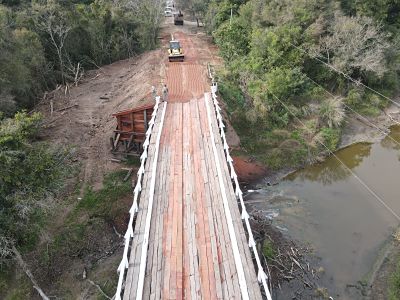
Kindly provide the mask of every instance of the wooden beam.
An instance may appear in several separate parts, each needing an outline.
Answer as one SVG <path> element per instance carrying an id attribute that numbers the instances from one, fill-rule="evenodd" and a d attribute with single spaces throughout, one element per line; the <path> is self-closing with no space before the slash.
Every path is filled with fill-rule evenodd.
<path id="1" fill-rule="evenodd" d="M 144 115 L 144 120 L 145 132 L 146 132 L 148 128 L 147 115 L 147 110 L 145 109 L 143 113 Z"/>
<path id="2" fill-rule="evenodd" d="M 122 133 L 118 133 L 116 138 L 114 142 L 114 149 L 117 149 L 118 144 L 121 134 Z"/>

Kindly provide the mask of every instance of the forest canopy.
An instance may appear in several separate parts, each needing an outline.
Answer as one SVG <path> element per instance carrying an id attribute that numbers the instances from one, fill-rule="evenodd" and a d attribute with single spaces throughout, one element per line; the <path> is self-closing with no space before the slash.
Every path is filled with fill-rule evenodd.
<path id="1" fill-rule="evenodd" d="M 227 104 L 232 123 L 242 138 L 242 145 L 253 153 L 268 153 L 267 164 L 279 167 L 283 164 L 295 165 L 321 152 L 321 142 L 335 150 L 340 138 L 340 134 L 345 115 L 352 110 L 363 115 L 376 116 L 389 104 L 388 99 L 371 90 L 375 90 L 387 97 L 396 97 L 399 91 L 400 45 L 400 3 L 392 0 L 343 1 L 329 0 L 211 0 L 200 6 L 197 0 L 191 0 L 189 6 L 195 16 L 203 20 L 208 31 L 213 37 L 225 62 L 224 67 L 219 71 L 220 91 Z M 287 143 L 298 147 L 285 147 Z M 285 157 L 295 158 L 292 162 Z"/>
<path id="2" fill-rule="evenodd" d="M 82 1 L 50 0 L 3 0 L 0 5 L 0 269 L 10 262 L 16 252 L 28 250 L 35 245 L 47 214 L 55 204 L 55 198 L 63 190 L 65 182 L 71 174 L 70 161 L 71 154 L 70 145 L 59 146 L 51 145 L 41 140 L 37 134 L 42 124 L 42 116 L 37 113 L 27 113 L 43 96 L 45 92 L 53 89 L 58 85 L 65 85 L 76 82 L 86 70 L 134 56 L 144 51 L 155 47 L 159 28 L 162 20 L 162 2 L 150 0 L 138 1 L 87 0 Z"/>
<path id="3" fill-rule="evenodd" d="M 160 3 L 152 0 L 142 1 L 129 1 L 93 0 L 76 1 L 53 0 L 2 0 L 0 6 L 0 109 L 4 116 L 11 116 L 18 110 L 22 108 L 29 108 L 39 101 L 45 91 L 55 88 L 56 84 L 63 84 L 76 81 L 85 70 L 93 68 L 119 60 L 124 59 L 156 46 L 158 30 L 161 20 L 161 13 L 162 7 Z"/>

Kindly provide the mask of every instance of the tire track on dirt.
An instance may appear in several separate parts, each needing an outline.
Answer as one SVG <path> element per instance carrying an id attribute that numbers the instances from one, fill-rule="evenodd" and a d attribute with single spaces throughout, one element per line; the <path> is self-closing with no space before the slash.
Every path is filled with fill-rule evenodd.
<path id="1" fill-rule="evenodd" d="M 203 60 L 199 60 L 199 51 L 196 49 L 192 40 L 189 35 L 182 32 L 178 32 L 174 34 L 174 38 L 180 42 L 184 52 L 185 58 L 185 62 L 168 62 L 166 69 L 166 81 L 169 91 L 168 102 L 186 102 L 193 98 L 201 97 L 209 88 L 209 84 L 207 81 L 207 61 Z"/>

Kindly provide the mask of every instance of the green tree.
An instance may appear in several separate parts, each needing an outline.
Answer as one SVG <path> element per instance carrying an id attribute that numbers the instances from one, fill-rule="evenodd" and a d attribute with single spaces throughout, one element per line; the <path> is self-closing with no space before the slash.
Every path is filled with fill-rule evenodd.
<path id="1" fill-rule="evenodd" d="M 248 30 L 242 23 L 239 19 L 235 19 L 231 24 L 228 22 L 223 23 L 214 33 L 215 40 L 220 46 L 219 48 L 221 56 L 227 61 L 231 61 L 233 60 L 247 55 L 250 49 L 249 45 L 251 36 Z"/>

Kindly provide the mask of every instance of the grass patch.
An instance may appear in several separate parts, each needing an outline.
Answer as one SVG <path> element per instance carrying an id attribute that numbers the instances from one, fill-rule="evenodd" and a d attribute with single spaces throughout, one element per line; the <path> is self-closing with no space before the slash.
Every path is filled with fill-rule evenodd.
<path id="1" fill-rule="evenodd" d="M 345 103 L 362 115 L 368 116 L 375 117 L 379 116 L 384 108 L 388 105 L 388 101 L 381 97 L 371 92 L 358 90 L 359 89 L 351 89 L 345 99 Z"/>
<path id="2" fill-rule="evenodd" d="M 262 251 L 264 256 L 268 259 L 272 259 L 276 256 L 276 252 L 271 241 L 267 240 L 266 239 L 263 243 Z"/>
<path id="3" fill-rule="evenodd" d="M 114 203 L 123 197 L 128 196 L 132 189 L 130 181 L 129 180 L 125 182 L 123 180 L 127 172 L 122 170 L 108 174 L 104 179 L 103 184 L 103 188 L 97 191 L 93 190 L 93 188 L 89 187 L 85 190 L 84 196 L 75 209 L 75 213 L 78 213 L 80 211 L 84 211 L 88 213 L 92 216 L 100 216 L 106 218 L 111 218 L 115 214 L 115 210 Z"/>
<path id="4" fill-rule="evenodd" d="M 341 131 L 337 128 L 331 128 L 325 127 L 321 129 L 321 133 L 324 140 L 324 144 L 328 147 L 330 151 L 335 151 L 337 148 L 338 143 L 339 143 Z"/>
<path id="5" fill-rule="evenodd" d="M 12 273 L 10 268 L 6 266 L 2 266 L 0 270 L 0 290 L 1 291 L 5 291 L 9 290 L 9 284 L 11 280 L 12 276 Z M 2 293 L 0 292 L 0 293 L 0 297 Z"/>
<path id="6" fill-rule="evenodd" d="M 255 156 L 257 160 L 261 162 L 273 170 L 277 170 L 284 167 L 295 167 L 303 164 L 307 156 L 307 150 L 304 142 L 300 134 L 294 130 L 291 132 L 287 130 L 279 129 L 265 129 L 261 126 L 256 126 L 248 127 L 248 121 L 243 127 L 244 121 L 237 122 L 233 120 L 233 125 L 241 140 L 242 147 L 247 150 L 248 154 Z"/>
<path id="7" fill-rule="evenodd" d="M 126 171 L 120 170 L 106 175 L 103 181 L 103 188 L 99 190 L 94 190 L 91 186 L 86 189 L 82 198 L 75 208 L 71 211 L 61 229 L 54 238 L 49 248 L 43 248 L 40 255 L 40 262 L 43 267 L 50 267 L 55 264 L 55 260 L 61 253 L 68 257 L 80 257 L 91 251 L 88 243 L 92 244 L 101 242 L 93 240 L 93 236 L 98 235 L 105 231 L 118 215 L 125 212 L 127 208 L 122 204 L 125 197 L 129 196 L 132 190 L 130 181 L 123 182 L 123 178 L 126 176 Z"/>
<path id="8" fill-rule="evenodd" d="M 140 156 L 136 156 L 128 155 L 126 159 L 126 161 L 124 161 L 124 164 L 130 167 L 139 167 L 141 165 Z"/>
<path id="9" fill-rule="evenodd" d="M 392 275 L 391 275 L 389 280 L 388 295 L 389 300 L 396 300 L 400 299 L 400 261 L 398 261 L 398 263 L 396 267 L 396 269 Z"/>
<path id="10" fill-rule="evenodd" d="M 29 281 L 26 277 L 24 273 L 19 276 L 16 276 L 14 268 L 10 267 L 2 267 L 0 270 L 0 298 L 6 300 L 23 300 L 31 298 L 31 293 L 32 289 Z"/>
<path id="11" fill-rule="evenodd" d="M 370 106 L 364 106 L 357 109 L 357 111 L 362 115 L 373 117 L 375 117 L 379 116 L 382 112 L 382 110 L 376 107 Z"/>

